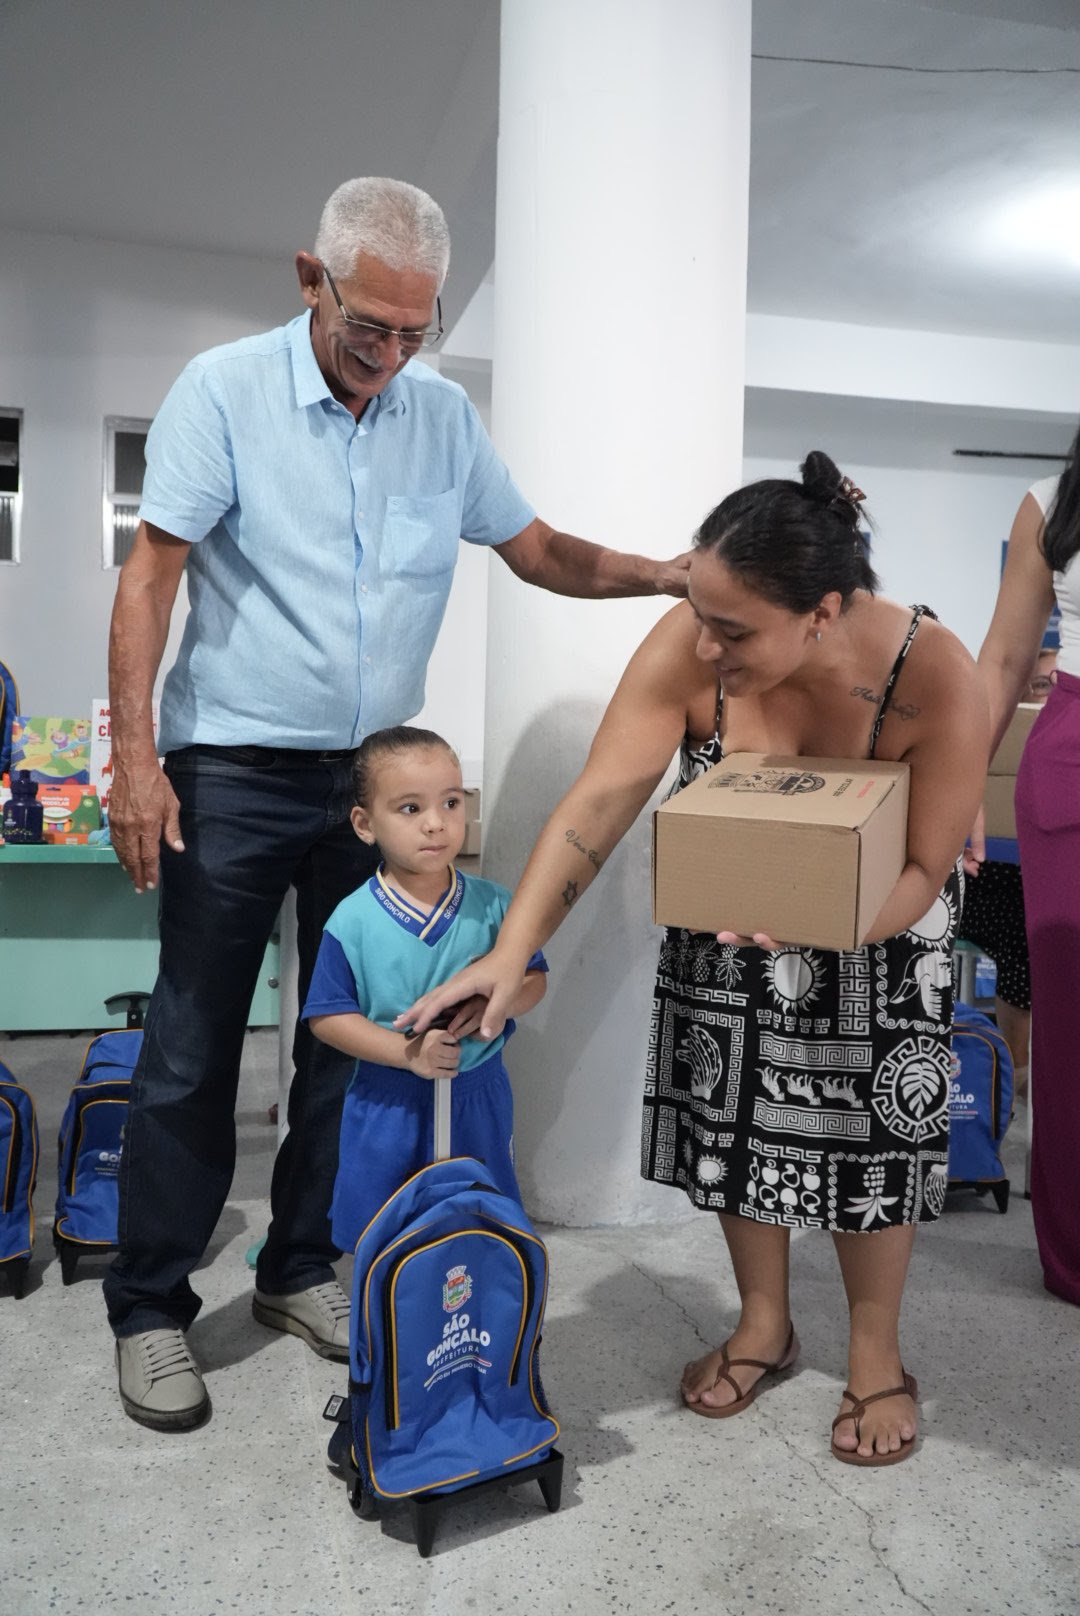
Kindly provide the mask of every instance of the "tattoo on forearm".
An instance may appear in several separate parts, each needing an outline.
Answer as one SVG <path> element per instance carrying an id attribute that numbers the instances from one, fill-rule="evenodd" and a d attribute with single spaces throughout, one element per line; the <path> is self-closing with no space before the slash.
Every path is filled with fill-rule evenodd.
<path id="1" fill-rule="evenodd" d="M 572 907 L 578 896 L 578 883 L 573 881 L 568 882 L 562 893 L 563 902 L 567 908 Z"/>
<path id="2" fill-rule="evenodd" d="M 920 707 L 910 704 L 905 704 L 890 700 L 887 704 L 887 710 L 894 712 L 900 719 L 905 721 L 916 718 L 921 712 Z M 880 704 L 881 698 L 867 687 L 853 687 L 850 694 L 876 705 Z"/>
<path id="3" fill-rule="evenodd" d="M 602 868 L 602 861 L 595 850 L 587 849 L 575 829 L 568 829 L 565 833 L 565 840 L 588 859 L 598 872 Z"/>

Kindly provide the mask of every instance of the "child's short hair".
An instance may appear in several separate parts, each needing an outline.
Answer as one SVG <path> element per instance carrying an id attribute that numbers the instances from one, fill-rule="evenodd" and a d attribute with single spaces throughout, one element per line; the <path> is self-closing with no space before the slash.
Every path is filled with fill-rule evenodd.
<path id="1" fill-rule="evenodd" d="M 374 732 L 365 739 L 355 753 L 352 770 L 352 786 L 354 803 L 358 806 L 369 808 L 379 761 L 388 756 L 418 750 L 444 748 L 457 763 L 457 755 L 445 739 L 431 730 L 405 725 L 398 725 Z"/>

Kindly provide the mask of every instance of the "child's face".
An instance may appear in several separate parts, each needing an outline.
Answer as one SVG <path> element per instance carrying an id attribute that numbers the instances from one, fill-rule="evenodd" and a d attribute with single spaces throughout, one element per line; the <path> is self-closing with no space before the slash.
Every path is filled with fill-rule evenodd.
<path id="1" fill-rule="evenodd" d="M 447 749 L 431 747 L 387 756 L 377 761 L 369 806 L 354 806 L 350 817 L 356 834 L 369 845 L 377 843 L 389 868 L 417 875 L 440 871 L 459 855 L 465 836 L 464 795 L 459 764 Z"/>

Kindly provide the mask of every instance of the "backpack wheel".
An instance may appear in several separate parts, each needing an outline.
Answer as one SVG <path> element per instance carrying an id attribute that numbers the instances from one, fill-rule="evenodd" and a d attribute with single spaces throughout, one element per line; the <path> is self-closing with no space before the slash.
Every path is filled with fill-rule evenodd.
<path id="1" fill-rule="evenodd" d="M 369 1520 L 376 1518 L 378 1511 L 377 1501 L 374 1495 L 365 1489 L 358 1478 L 350 1488 L 348 1496 L 353 1511 L 360 1519 Z"/>

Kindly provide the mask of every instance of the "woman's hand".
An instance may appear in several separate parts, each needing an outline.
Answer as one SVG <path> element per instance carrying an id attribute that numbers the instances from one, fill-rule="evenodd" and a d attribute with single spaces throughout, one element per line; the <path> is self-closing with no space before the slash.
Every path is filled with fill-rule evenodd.
<path id="1" fill-rule="evenodd" d="M 447 1031 L 450 1036 L 460 1041 L 477 1033 L 480 1029 L 484 1014 L 487 1009 L 488 1001 L 483 995 L 475 994 L 456 1007 L 452 1017 L 447 1024 Z"/>
<path id="2" fill-rule="evenodd" d="M 728 931 L 717 933 L 717 941 L 731 946 L 748 947 L 755 946 L 767 951 L 776 952 L 792 946 L 772 939 L 768 934 L 760 933 L 749 936 Z"/>
<path id="3" fill-rule="evenodd" d="M 985 817 L 984 805 L 980 805 L 978 813 L 963 852 L 963 867 L 966 876 L 977 877 L 986 858 Z"/>
<path id="4" fill-rule="evenodd" d="M 525 974 L 524 966 L 500 956 L 496 948 L 459 972 L 438 988 L 422 996 L 396 1018 L 394 1024 L 396 1030 L 411 1027 L 414 1035 L 423 1034 L 440 1015 L 454 1007 L 459 1007 L 449 1030 L 453 1032 L 459 1022 L 467 1026 L 471 1021 L 481 1040 L 490 1041 L 502 1031 L 513 1001 L 523 986 Z M 477 1016 L 479 1000 L 483 1002 L 483 1008 Z M 459 1038 L 468 1034 L 456 1033 Z"/>

